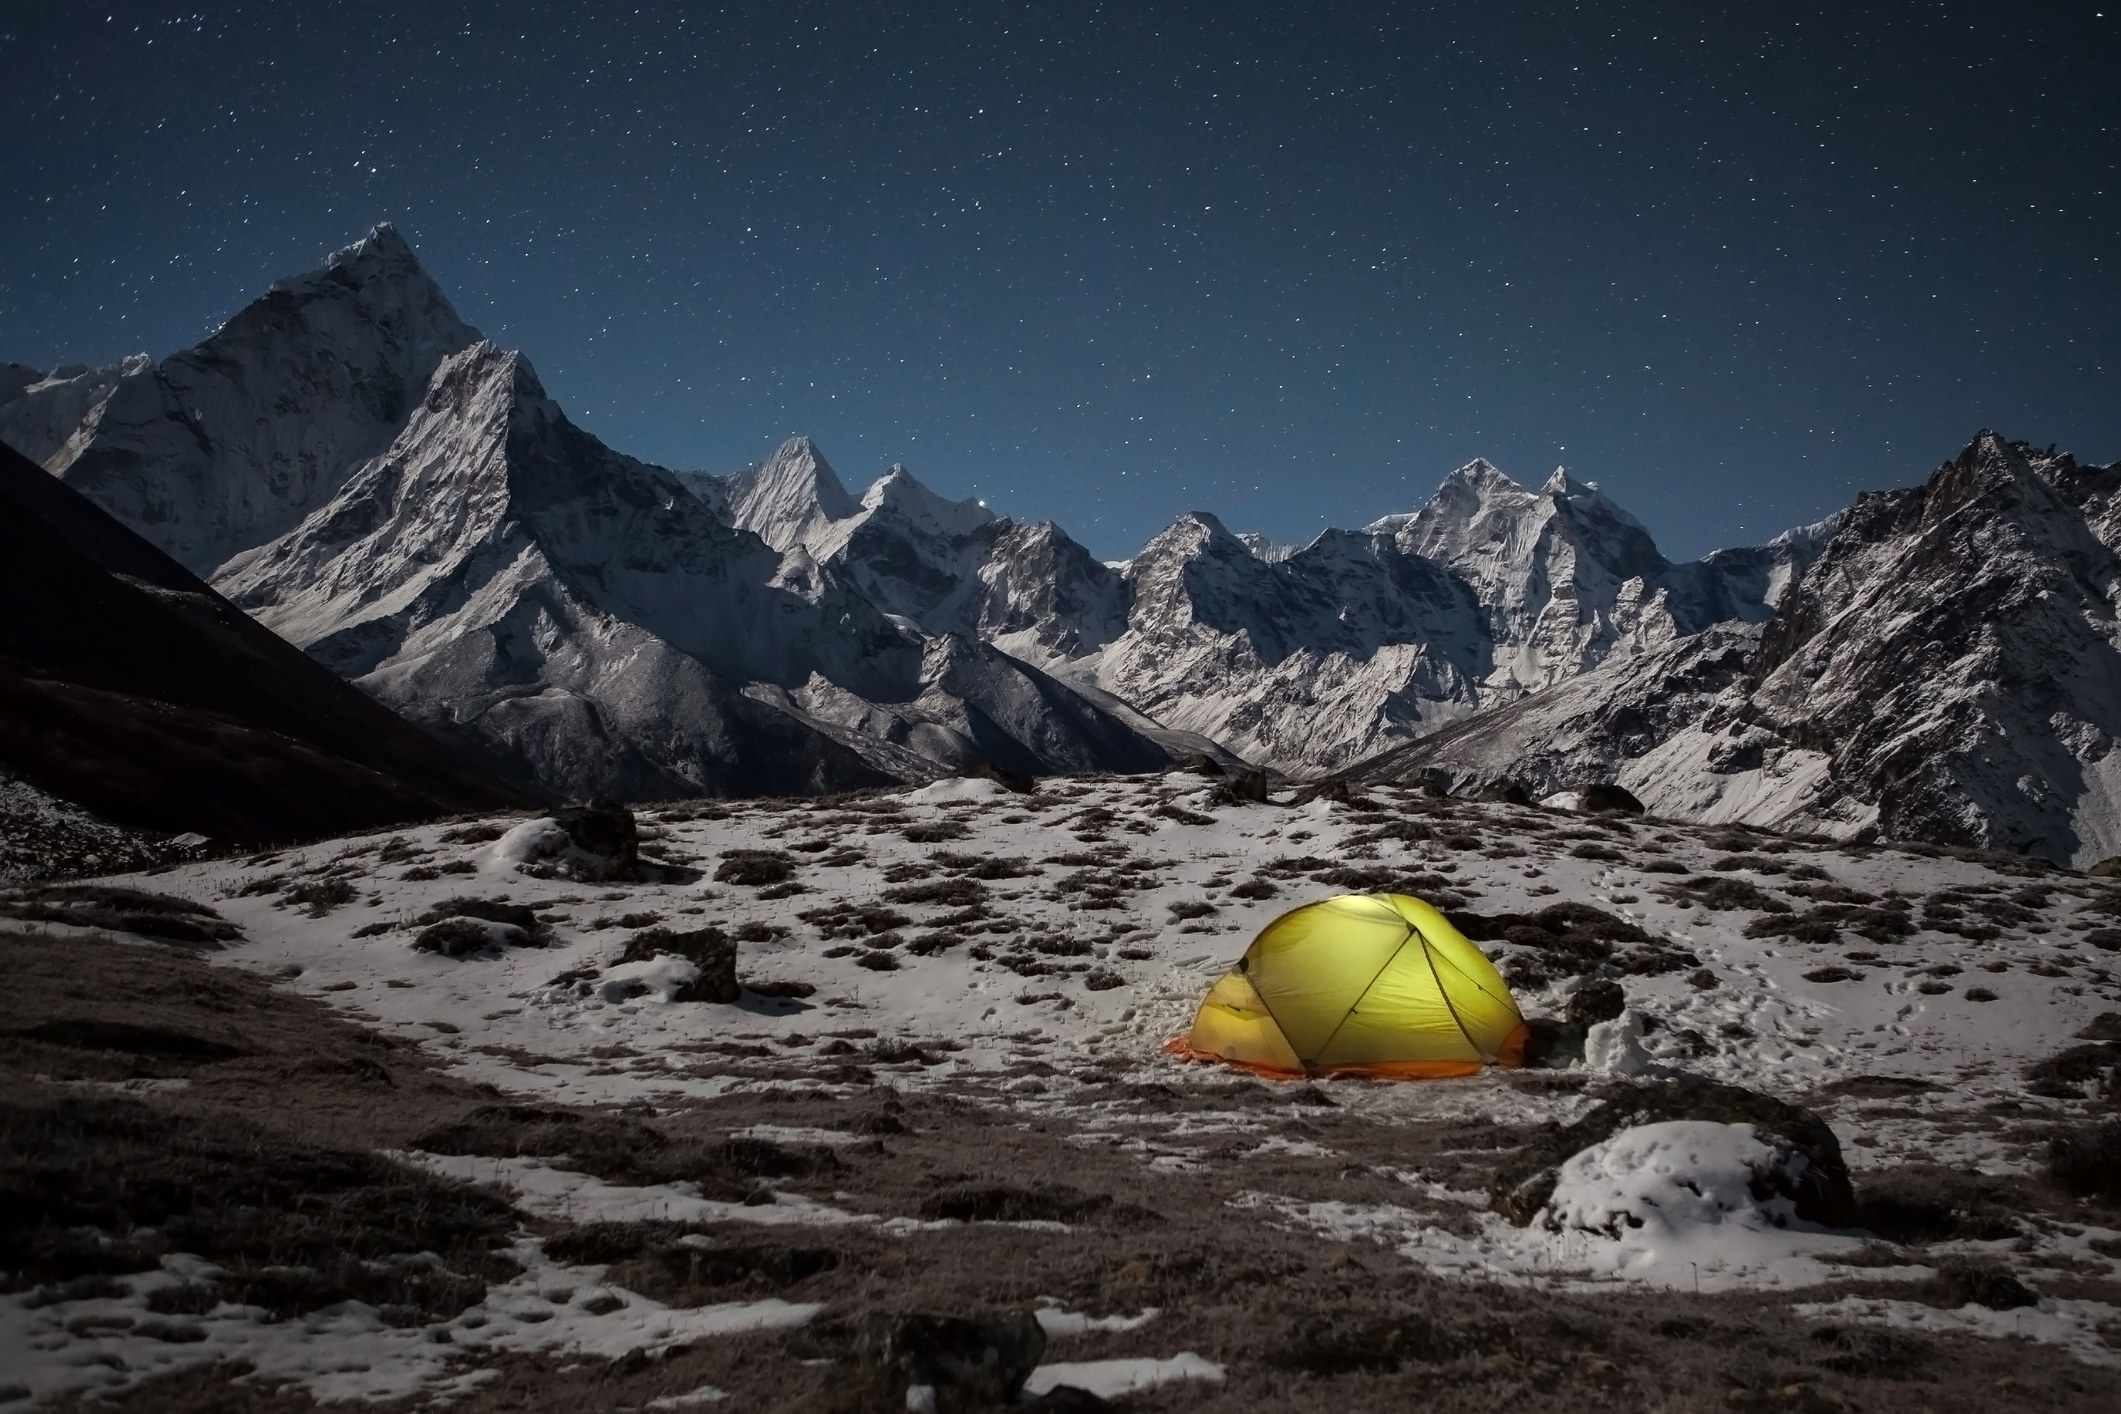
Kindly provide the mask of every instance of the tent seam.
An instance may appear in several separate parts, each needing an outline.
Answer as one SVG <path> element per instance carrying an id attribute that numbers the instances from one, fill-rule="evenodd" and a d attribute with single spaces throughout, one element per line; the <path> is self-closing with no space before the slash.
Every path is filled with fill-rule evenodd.
<path id="1" fill-rule="evenodd" d="M 1265 992 L 1259 989 L 1257 982 L 1253 982 L 1254 993 L 1259 997 L 1262 1007 L 1273 1021 L 1284 1041 L 1288 1046 L 1291 1054 L 1295 1056 L 1306 1077 L 1315 1077 L 1318 1072 L 1309 1060 L 1302 1056 L 1289 1038 L 1286 1026 L 1281 1022 Z M 1384 963 L 1358 993 L 1339 1022 L 1321 1044 L 1318 1051 L 1322 1054 L 1336 1036 L 1353 1010 L 1391 963 L 1405 947 L 1405 939 L 1399 948 L 1389 955 Z M 1259 936 L 1263 936 L 1282 920 L 1319 904 L 1314 903 L 1289 910 L 1281 915 L 1260 932 Z M 1409 937 L 1420 937 L 1419 930 L 1408 924 Z M 1348 897 L 1375 897 L 1368 895 L 1354 895 Z M 1249 957 L 1251 949 L 1248 945 L 1245 956 Z M 1392 910 L 1395 917 L 1399 916 L 1396 910 Z M 1240 965 L 1245 960 L 1241 956 Z M 1259 939 L 1255 937 L 1255 945 Z M 1329 899 L 1324 902 L 1334 901 Z"/>
<path id="2" fill-rule="evenodd" d="M 1443 985 L 1437 971 L 1435 957 L 1426 934 L 1417 927 L 1412 930 L 1421 941 L 1423 959 L 1429 967 L 1434 982 L 1447 1010 L 1475 1058 L 1485 1063 L 1487 1058 L 1481 1047 L 1472 1038 L 1448 990 Z"/>
<path id="3" fill-rule="evenodd" d="M 1372 988 L 1409 944 L 1417 940 L 1426 941 L 1420 931 L 1410 924 L 1408 928 L 1408 936 L 1402 943 L 1385 961 L 1353 999 L 1340 1020 L 1319 1047 L 1319 1054 L 1323 1055 L 1327 1051 L 1338 1034 Z M 1459 1024 L 1462 1035 L 1464 1031 L 1463 1023 L 1457 1023 L 1457 1018 L 1454 1010 L 1453 1015 L 1454 1023 Z M 1449 1008 L 1449 1000 L 1446 996 L 1445 1003 Z M 1441 992 L 1440 978 L 1437 984 Z M 1433 964 L 1430 970 L 1434 976 Z M 1311 1069 L 1307 1063 L 1307 1072 Z M 1299 1056 L 1300 1063 L 1304 1059 Z M 1474 1047 L 1477 1055 L 1478 1048 Z"/>

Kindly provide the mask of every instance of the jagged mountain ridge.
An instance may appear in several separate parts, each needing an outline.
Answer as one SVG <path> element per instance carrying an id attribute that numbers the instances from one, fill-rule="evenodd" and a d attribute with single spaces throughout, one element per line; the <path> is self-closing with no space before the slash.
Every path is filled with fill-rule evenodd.
<path id="1" fill-rule="evenodd" d="M 1365 763 L 1352 774 L 1364 779 L 1426 778 L 1458 791 L 1512 780 L 1541 793 L 1586 780 L 1618 780 L 1658 813 L 1846 836 L 1868 833 L 2032 854 L 2080 866 L 2121 852 L 2121 626 L 2121 464 L 2097 468 L 1985 432 L 1919 487 L 1865 494 L 1845 513 L 1769 624 L 1717 630 L 1649 653 L 1614 659 L 1596 672 Z"/>
<path id="2" fill-rule="evenodd" d="M 521 355 L 497 348 L 460 323 L 394 232 L 382 227 L 313 274 L 279 284 L 198 349 L 164 362 L 36 380 L 0 412 L 0 430 L 41 429 L 46 467 L 167 550 L 213 566 L 215 583 L 257 618 L 400 711 L 473 748 L 519 781 L 551 793 L 641 797 L 834 789 L 929 777 L 982 761 L 1022 771 L 1153 768 L 1169 753 L 1114 714 L 983 642 L 927 634 L 876 607 L 837 570 L 781 554 L 668 472 L 613 452 L 566 420 Z M 241 369 L 217 388 L 217 419 L 117 415 L 196 367 Z M 87 386 L 101 391 L 69 433 L 51 436 Z M 261 448 L 286 444 L 291 428 L 301 449 L 260 470 Z M 192 440 L 183 453 L 155 454 L 175 426 Z M 313 369 L 366 370 L 331 382 Z"/>
<path id="3" fill-rule="evenodd" d="M 1078 685 L 1113 695 L 1163 725 L 1208 737 L 1245 756 L 1290 771 L 1332 770 L 1476 712 L 1591 670 L 1616 650 L 1676 641 L 1720 622 L 1762 622 L 1820 540 L 1817 530 L 1679 565 L 1665 560 L 1642 527 L 1595 488 L 1558 473 L 1535 492 L 1479 460 L 1453 473 L 1423 511 L 1384 518 L 1358 531 L 1329 531 L 1299 550 L 1233 535 L 1210 514 L 1187 513 L 1119 569 L 1101 563 L 1051 523 L 1018 524 L 971 502 L 949 503 L 896 467 L 856 502 L 809 440 L 796 438 L 750 474 L 694 482 L 770 542 L 839 568 L 880 606 L 930 630 L 985 639 Z"/>
<path id="4" fill-rule="evenodd" d="M 1022 524 L 935 494 L 901 467 L 852 496 L 808 439 L 794 438 L 757 469 L 729 478 L 663 472 L 589 444 L 552 408 L 534 438 L 495 430 L 495 397 L 472 390 L 464 369 L 493 359 L 387 227 L 309 275 L 282 282 L 196 351 L 33 381 L 0 410 L 0 432 L 45 452 L 47 466 L 175 553 L 188 556 L 267 622 L 385 699 L 440 728 L 469 731 L 548 790 L 608 780 L 628 793 L 857 780 L 813 762 L 797 780 L 736 767 L 751 757 L 723 718 L 765 706 L 813 734 L 826 760 L 843 747 L 895 778 L 985 758 L 1032 770 L 1153 763 L 1157 752 L 1220 745 L 1285 771 L 1327 770 L 1594 666 L 1618 645 L 1670 641 L 1718 620 L 1765 618 L 1781 581 L 1749 560 L 1670 566 L 1626 513 L 1566 474 L 1531 492 L 1482 462 L 1456 472 L 1426 509 L 1292 550 L 1244 542 L 1203 513 L 1183 517 L 1123 567 L 1103 565 L 1053 524 Z M 585 539 L 564 554 L 547 524 L 531 559 L 497 569 L 500 531 L 544 522 L 514 515 L 528 467 L 566 462 L 646 503 L 688 489 L 701 512 L 638 519 L 628 541 Z M 193 368 L 228 369 L 204 417 L 148 395 L 199 376 Z M 652 544 L 663 563 L 617 598 L 607 580 Z M 242 397 L 271 393 L 271 407 L 249 417 Z M 658 646 L 616 650 L 640 630 Z"/>

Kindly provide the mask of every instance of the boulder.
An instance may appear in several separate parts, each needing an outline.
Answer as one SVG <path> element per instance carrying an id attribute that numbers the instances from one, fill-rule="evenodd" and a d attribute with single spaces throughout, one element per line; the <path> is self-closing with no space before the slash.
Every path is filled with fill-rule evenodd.
<path id="1" fill-rule="evenodd" d="M 1488 1184 L 1490 1207 L 1516 1226 L 1527 1226 L 1553 1193 L 1561 1165 L 1579 1153 L 1634 1126 L 1679 1120 L 1751 1125 L 1761 1138 L 1780 1137 L 1807 1160 L 1790 1193 L 1798 1218 L 1832 1227 L 1848 1226 L 1855 1220 L 1856 1208 L 1849 1175 L 1835 1134 L 1815 1113 L 1757 1092 L 1688 1077 L 1636 1085 L 1612 1097 L 1581 1119 L 1525 1146 L 1498 1166 Z"/>
<path id="2" fill-rule="evenodd" d="M 1247 770 L 1215 782 L 1208 794 L 1208 802 L 1212 805 L 1268 804 L 1270 782 L 1263 771 Z"/>
<path id="3" fill-rule="evenodd" d="M 964 777 L 990 780 L 1015 794 L 1033 794 L 1037 788 L 1035 779 L 1027 775 L 989 762 L 981 762 L 964 769 L 960 774 Z"/>
<path id="4" fill-rule="evenodd" d="M 593 882 L 639 879 L 638 833 L 633 815 L 625 806 L 607 801 L 595 800 L 564 807 L 551 816 L 578 855 L 568 861 L 568 872 L 578 879 Z"/>
<path id="5" fill-rule="evenodd" d="M 1035 1315 L 1027 1311 L 997 1313 L 971 1318 L 880 1311 L 867 1314 L 856 1327 L 855 1356 L 898 1390 L 932 1390 L 932 1407 L 940 1414 L 951 1414 L 1012 1404 L 1045 1351 L 1046 1336 Z"/>
<path id="6" fill-rule="evenodd" d="M 1612 783 L 1588 783 L 1575 788 L 1578 799 L 1578 810 L 1588 813 L 1616 813 L 1640 815 L 1646 811 L 1640 800 L 1624 788 Z"/>
<path id="7" fill-rule="evenodd" d="M 1169 769 L 1167 774 L 1188 774 L 1210 778 L 1220 779 L 1226 774 L 1220 763 L 1212 756 L 1204 752 L 1193 752 L 1180 757 Z"/>
<path id="8" fill-rule="evenodd" d="M 1568 1022 L 1587 1027 L 1594 1024 L 1617 1020 L 1626 1008 L 1626 995 L 1620 984 L 1609 979 L 1593 979 L 1582 984 L 1568 999 L 1565 1015 Z"/>
<path id="9" fill-rule="evenodd" d="M 1300 787 L 1292 797 L 1291 804 L 1299 807 L 1321 800 L 1350 805 L 1366 804 L 1356 793 L 1356 789 L 1345 777 L 1330 777 L 1324 780 Z"/>
<path id="10" fill-rule="evenodd" d="M 681 933 L 664 927 L 650 928 L 632 937 L 618 962 L 622 964 L 649 960 L 658 955 L 676 956 L 694 964 L 699 974 L 675 993 L 672 1000 L 683 1002 L 735 1003 L 742 996 L 736 973 L 736 941 L 719 927 L 711 926 Z"/>
<path id="11" fill-rule="evenodd" d="M 2121 1201 L 2121 1119 L 2095 1124 L 2082 1124 L 2063 1127 L 2051 1139 L 2047 1175 L 2058 1187 L 2077 1196 Z"/>
<path id="12" fill-rule="evenodd" d="M 1501 780 L 1481 788 L 1473 798 L 1479 801 L 1494 803 L 1502 803 L 1519 806 L 1530 806 L 1535 802 L 1523 786 L 1511 780 Z"/>

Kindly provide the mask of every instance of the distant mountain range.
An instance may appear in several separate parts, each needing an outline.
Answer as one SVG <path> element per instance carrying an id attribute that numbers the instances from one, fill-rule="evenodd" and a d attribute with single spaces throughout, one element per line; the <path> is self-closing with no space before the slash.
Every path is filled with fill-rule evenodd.
<path id="1" fill-rule="evenodd" d="M 100 369 L 0 367 L 0 436 L 323 664 L 528 792 L 631 797 L 816 791 L 929 778 L 985 762 L 1024 773 L 1154 769 L 1198 750 L 1297 776 L 1413 774 L 1459 789 L 1513 780 L 1540 793 L 1590 779 L 1620 781 L 1661 812 L 1851 834 L 1868 830 L 2083 859 L 2121 850 L 2121 766 L 2106 768 L 2121 709 L 2112 599 L 2118 468 L 2087 468 L 1986 435 L 1921 489 L 1868 496 L 1840 515 L 1757 546 L 1675 564 L 1598 488 L 1557 472 L 1535 490 L 1480 460 L 1452 473 L 1424 507 L 1284 550 L 1199 512 L 1183 515 L 1122 566 L 1104 565 L 1060 529 L 940 497 L 898 466 L 854 496 L 807 438 L 734 477 L 665 470 L 616 453 L 566 420 L 521 354 L 495 347 L 467 325 L 387 225 L 255 301 L 194 350 Z"/>
<path id="2" fill-rule="evenodd" d="M 1355 774 L 1366 779 L 1424 778 L 1461 792 L 1512 780 L 1540 793 L 1584 780 L 1618 781 L 1658 813 L 1696 820 L 1733 820 L 1806 832 L 1958 843 L 2084 864 L 2121 853 L 2121 558 L 2121 464 L 2099 468 L 1985 433 L 1920 487 L 1864 494 L 1844 513 L 1766 624 L 1730 624 L 1642 653 L 1621 656 L 1548 692 L 1482 714 L 1362 764 Z"/>

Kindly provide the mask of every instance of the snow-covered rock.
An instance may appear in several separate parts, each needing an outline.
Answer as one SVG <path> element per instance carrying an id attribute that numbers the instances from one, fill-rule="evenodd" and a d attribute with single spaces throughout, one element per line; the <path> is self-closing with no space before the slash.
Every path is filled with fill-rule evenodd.
<path id="1" fill-rule="evenodd" d="M 1643 1043 L 1643 1018 L 1639 1012 L 1627 1010 L 1618 1018 L 1592 1024 L 1586 1032 L 1584 1046 L 1584 1065 L 1591 1071 L 1614 1076 L 1635 1076 L 1647 1073 L 1652 1068 L 1652 1061 Z"/>
<path id="2" fill-rule="evenodd" d="M 1680 1120 L 1635 1126 L 1579 1153 L 1561 1166 L 1555 1189 L 1538 1219 L 1544 1230 L 1577 1239 L 1569 1253 L 1587 1269 L 1614 1277 L 1682 1289 L 1701 1268 L 1720 1276 L 1735 1272 L 1754 1285 L 1773 1286 L 1814 1275 L 1816 1255 L 1847 1249 L 1851 1240 L 1798 1222 L 1788 1193 L 1801 1178 L 1808 1161 L 1783 1139 L 1756 1134 L 1752 1126 Z"/>

